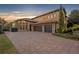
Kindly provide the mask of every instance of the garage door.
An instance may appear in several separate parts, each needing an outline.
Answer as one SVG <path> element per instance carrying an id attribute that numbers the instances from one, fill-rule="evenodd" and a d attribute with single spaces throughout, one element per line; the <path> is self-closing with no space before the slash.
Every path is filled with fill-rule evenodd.
<path id="1" fill-rule="evenodd" d="M 42 26 L 34 26 L 34 31 L 37 31 L 42 32 Z"/>
<path id="2" fill-rule="evenodd" d="M 52 24 L 45 24 L 45 32 L 52 32 Z"/>

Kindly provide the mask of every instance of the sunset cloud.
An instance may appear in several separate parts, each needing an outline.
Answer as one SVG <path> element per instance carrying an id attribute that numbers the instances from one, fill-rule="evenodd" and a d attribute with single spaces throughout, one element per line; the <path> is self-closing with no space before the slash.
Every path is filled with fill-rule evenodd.
<path id="1" fill-rule="evenodd" d="M 32 18 L 36 16 L 17 16 L 11 15 L 7 15 L 5 16 L 0 16 L 0 17 L 5 19 L 7 22 L 11 22 L 18 19 L 23 18 Z"/>
<path id="2" fill-rule="evenodd" d="M 58 4 L 5 4 L 1 5 L 0 3 L 0 17 L 1 17 L 8 21 L 13 21 L 19 18 L 32 18 L 39 15 L 46 13 L 53 10 L 60 7 L 59 6 Z M 71 11 L 71 10 L 75 9 L 79 9 L 79 5 L 74 4 L 76 5 L 74 5 L 70 4 L 72 5 L 68 4 L 67 5 L 63 5 L 63 7 L 66 9 L 68 16 L 69 14 Z"/>
<path id="3" fill-rule="evenodd" d="M 23 13 L 20 11 L 12 11 L 12 13 L 18 14 L 19 13 Z"/>
<path id="4" fill-rule="evenodd" d="M 0 12 L 0 17 L 5 19 L 6 21 L 10 22 L 16 20 L 20 18 L 31 18 L 36 17 L 32 15 L 34 15 L 34 12 L 26 12 L 16 11 L 12 11 L 10 12 L 2 12 L 4 13 Z"/>

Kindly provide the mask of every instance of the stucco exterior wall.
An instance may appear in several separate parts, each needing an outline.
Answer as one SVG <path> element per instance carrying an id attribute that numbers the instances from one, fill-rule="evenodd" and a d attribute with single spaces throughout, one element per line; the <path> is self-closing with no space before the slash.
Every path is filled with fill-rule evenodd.
<path id="1" fill-rule="evenodd" d="M 37 21 L 37 24 L 33 24 L 31 26 L 33 25 L 34 29 L 34 31 L 49 32 L 54 33 L 55 31 L 56 33 L 56 31 L 59 27 L 59 21 L 60 15 L 60 11 L 57 11 L 49 13 L 39 16 L 38 16 L 32 20 Z M 67 21 L 66 18 L 66 14 L 63 9 L 64 20 L 65 28 L 66 26 Z M 52 23 L 51 24 L 51 22 L 52 22 Z M 38 25 L 40 26 L 37 26 Z M 42 27 L 43 27 L 43 28 L 42 29 Z"/>
<path id="2" fill-rule="evenodd" d="M 59 11 L 55 12 L 53 12 L 39 17 L 32 20 L 39 22 L 38 23 L 50 21 L 54 22 L 57 21 L 58 23 L 59 19 Z"/>
<path id="3" fill-rule="evenodd" d="M 17 28 L 19 32 L 20 31 L 28 31 L 29 26 L 29 22 L 25 20 L 20 20 L 13 22 L 11 28 Z"/>

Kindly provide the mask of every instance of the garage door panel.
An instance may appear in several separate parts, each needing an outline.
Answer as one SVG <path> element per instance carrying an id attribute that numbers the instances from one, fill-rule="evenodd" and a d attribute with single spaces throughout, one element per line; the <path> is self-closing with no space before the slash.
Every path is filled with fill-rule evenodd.
<path id="1" fill-rule="evenodd" d="M 52 32 L 52 24 L 46 24 L 45 27 L 45 32 Z"/>
<path id="2" fill-rule="evenodd" d="M 34 26 L 34 31 L 37 31 L 42 32 L 42 27 L 40 26 Z"/>

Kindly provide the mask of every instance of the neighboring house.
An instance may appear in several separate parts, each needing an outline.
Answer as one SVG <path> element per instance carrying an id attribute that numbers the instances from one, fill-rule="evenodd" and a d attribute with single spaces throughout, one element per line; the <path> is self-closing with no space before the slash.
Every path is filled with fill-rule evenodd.
<path id="1" fill-rule="evenodd" d="M 52 11 L 41 15 L 31 19 L 32 20 L 38 22 L 36 23 L 31 24 L 32 26 L 32 31 L 36 31 L 45 32 L 49 32 L 53 33 L 56 32 L 59 27 L 59 23 L 60 13 L 60 9 L 56 9 L 58 10 L 54 10 Z M 67 22 L 66 17 L 66 12 L 64 8 L 63 9 L 64 22 L 64 26 L 66 27 Z"/>

